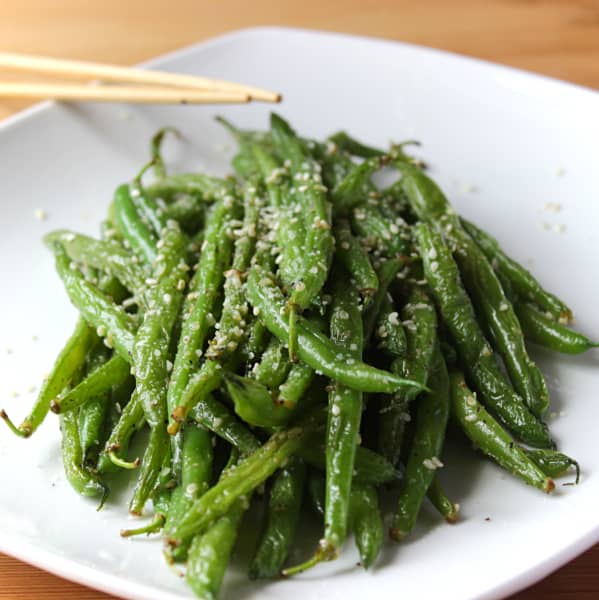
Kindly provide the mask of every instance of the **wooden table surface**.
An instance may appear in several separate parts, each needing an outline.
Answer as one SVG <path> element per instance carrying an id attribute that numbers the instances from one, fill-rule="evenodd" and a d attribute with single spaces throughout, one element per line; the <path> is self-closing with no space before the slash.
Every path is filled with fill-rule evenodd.
<path id="1" fill-rule="evenodd" d="M 275 3 L 264 0 L 187 0 L 104 0 L 95 2 L 76 0 L 1 0 L 0 5 L 0 49 L 7 51 L 26 52 L 125 64 L 131 64 L 229 30 L 260 25 L 287 25 L 377 36 L 431 46 L 511 65 L 599 89 L 599 0 L 307 0 Z M 65 599 L 98 600 L 112 597 L 66 581 L 0 554 L 0 599 Z M 538 584 L 514 596 L 513 600 L 589 600 L 599 598 L 599 545 Z M 0 119 L 26 107 L 25 101 L 0 101 Z"/>

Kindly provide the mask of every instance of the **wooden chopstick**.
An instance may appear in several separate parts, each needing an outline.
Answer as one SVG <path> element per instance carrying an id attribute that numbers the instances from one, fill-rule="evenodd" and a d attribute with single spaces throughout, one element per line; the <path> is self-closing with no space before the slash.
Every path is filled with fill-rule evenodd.
<path id="1" fill-rule="evenodd" d="M 220 103 L 244 103 L 250 100 L 249 95 L 236 91 L 221 91 L 180 89 L 143 86 L 107 86 L 76 84 L 62 84 L 18 82 L 12 83 L 0 82 L 0 97 L 41 98 L 60 100 L 72 100 L 103 102 L 119 102 L 161 104 L 197 104 Z"/>
<path id="2" fill-rule="evenodd" d="M 78 61 L 23 54 L 9 53 L 0 53 L 0 67 L 23 71 L 60 75 L 70 77 L 97 79 L 104 81 L 138 83 L 207 90 L 217 92 L 233 92 L 247 95 L 252 99 L 278 103 L 281 99 L 281 95 L 271 91 L 231 82 L 183 74 L 123 67 L 83 61 Z"/>

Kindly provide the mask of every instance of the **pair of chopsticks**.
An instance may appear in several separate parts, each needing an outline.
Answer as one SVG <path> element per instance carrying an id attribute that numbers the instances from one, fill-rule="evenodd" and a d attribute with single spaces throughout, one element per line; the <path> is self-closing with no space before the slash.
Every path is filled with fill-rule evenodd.
<path id="1" fill-rule="evenodd" d="M 130 85 L 89 85 L 84 83 L 0 82 L 0 98 L 15 98 L 50 99 L 70 101 L 115 102 L 137 103 L 182 104 L 243 103 L 253 100 L 279 103 L 281 95 L 274 92 L 237 83 L 183 74 L 123 67 L 90 62 L 69 60 L 14 53 L 0 53 L 0 68 L 69 78 L 82 79 Z"/>

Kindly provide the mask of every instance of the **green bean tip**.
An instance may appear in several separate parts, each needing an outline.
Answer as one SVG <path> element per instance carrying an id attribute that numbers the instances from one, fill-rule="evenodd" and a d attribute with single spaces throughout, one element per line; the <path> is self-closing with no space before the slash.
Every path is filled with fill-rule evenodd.
<path id="1" fill-rule="evenodd" d="M 25 421 L 18 427 L 13 423 L 4 409 L 0 409 L 0 418 L 2 418 L 13 433 L 19 437 L 23 438 L 27 438 L 31 436 L 32 432 L 31 427 Z"/>

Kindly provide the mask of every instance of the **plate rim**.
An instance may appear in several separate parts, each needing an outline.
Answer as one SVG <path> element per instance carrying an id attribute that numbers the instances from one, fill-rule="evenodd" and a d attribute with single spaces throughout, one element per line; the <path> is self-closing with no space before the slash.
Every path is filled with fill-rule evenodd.
<path id="1" fill-rule="evenodd" d="M 555 87 L 594 102 L 599 102 L 599 90 L 523 69 L 445 50 L 393 39 L 308 28 L 264 25 L 231 30 L 156 56 L 134 65 L 141 68 L 154 68 L 169 60 L 177 60 L 202 49 L 217 47 L 244 37 L 278 33 L 310 35 L 362 42 L 378 45 L 391 45 L 439 58 L 449 59 L 532 81 L 542 85 Z M 85 586 L 115 595 L 136 599 L 176 600 L 182 596 L 163 589 L 157 590 L 141 583 L 94 568 L 25 540 L 13 533 L 4 531 L 0 537 L 0 552 L 50 573 Z M 470 597 L 471 600 L 495 600 L 515 593 L 531 586 L 583 553 L 599 541 L 599 520 L 594 527 L 566 545 L 549 558 L 541 560 L 538 564 Z M 0 124 L 0 133 L 57 107 L 58 101 L 46 100 L 34 104 L 4 119 Z"/>

